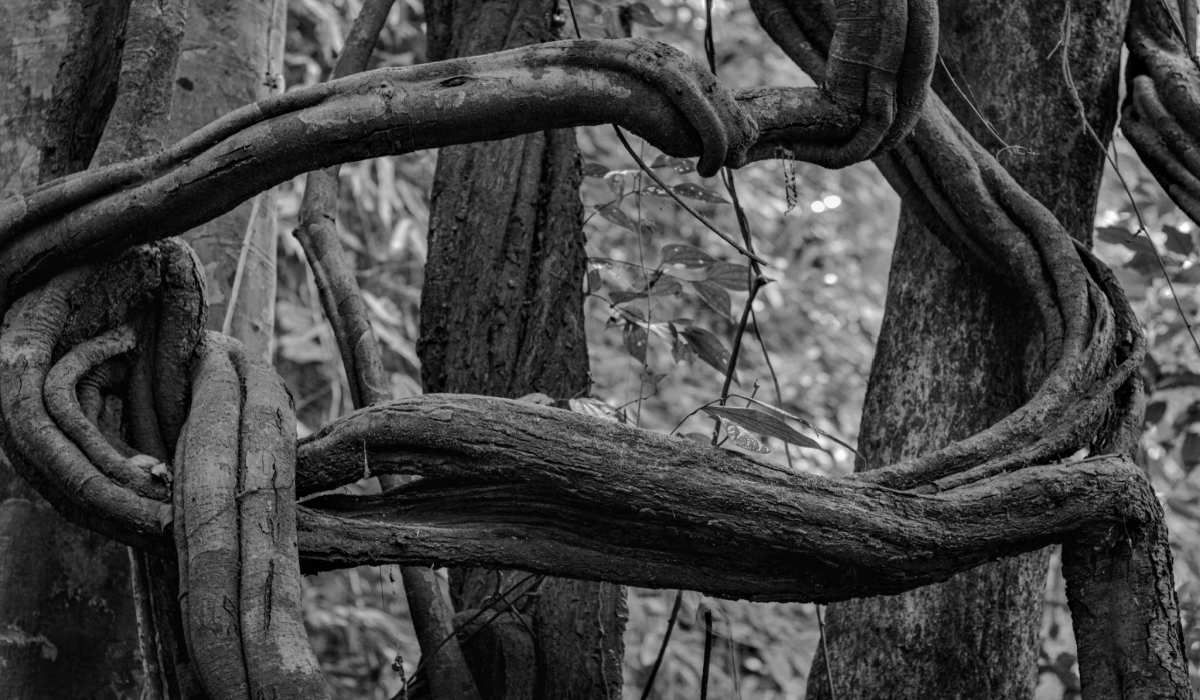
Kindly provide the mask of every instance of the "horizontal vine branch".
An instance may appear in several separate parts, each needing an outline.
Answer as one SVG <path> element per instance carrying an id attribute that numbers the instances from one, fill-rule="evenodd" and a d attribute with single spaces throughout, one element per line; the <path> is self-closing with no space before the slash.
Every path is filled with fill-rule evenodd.
<path id="1" fill-rule="evenodd" d="M 820 602 L 895 593 L 940 580 L 983 563 L 1107 528 L 1127 527 L 1136 539 L 1160 517 L 1160 506 L 1139 468 L 1123 457 L 1097 459 L 1082 465 L 1047 465 L 1003 475 L 938 495 L 920 495 L 853 480 L 786 473 L 743 456 L 690 441 L 536 405 L 502 399 L 456 395 L 426 395 L 362 410 L 334 423 L 300 444 L 300 493 L 360 479 L 365 462 L 373 474 L 404 473 L 423 476 L 419 482 L 372 497 L 324 495 L 303 502 L 299 515 L 301 563 L 308 572 L 367 563 L 428 562 L 506 567 L 659 588 L 684 588 L 729 598 Z"/>

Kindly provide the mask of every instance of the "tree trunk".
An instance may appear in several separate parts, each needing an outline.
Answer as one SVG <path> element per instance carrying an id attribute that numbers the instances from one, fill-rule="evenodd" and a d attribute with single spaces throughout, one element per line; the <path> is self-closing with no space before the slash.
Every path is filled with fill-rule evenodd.
<path id="1" fill-rule="evenodd" d="M 563 130 L 440 150 L 432 198 L 429 253 L 422 303 L 420 356 L 425 390 L 515 397 L 538 391 L 560 400 L 588 394 L 588 360 L 582 310 L 585 259 L 579 193 L 581 170 L 573 131 Z M 620 697 L 626 591 L 617 585 L 548 578 L 525 610 L 534 619 L 537 660 L 535 698 L 616 698 Z M 552 19 L 557 4 L 551 0 L 443 0 L 427 4 L 430 60 L 475 55 L 553 40 Z M 452 593 L 459 610 L 477 607 L 517 575 L 473 568 L 452 573 Z"/>
<path id="2" fill-rule="evenodd" d="M 237 108 L 283 91 L 282 68 L 287 0 L 268 0 L 230 3 L 225 0 L 192 0 L 179 67 L 167 144 L 175 142 Z M 183 237 L 195 250 L 205 266 L 210 307 L 207 327 L 238 338 L 254 353 L 268 358 L 274 320 L 276 241 L 275 190 L 265 191 L 228 213 L 186 233 Z"/>
<path id="3" fill-rule="evenodd" d="M 138 695 L 140 670 L 136 622 L 129 578 L 129 557 L 125 547 L 70 524 L 18 476 L 0 454 L 0 697 L 19 699 L 134 698 Z M 116 95 L 128 2 L 109 0 L 86 2 L 42 0 L 0 4 L 0 102 L 0 197 L 11 195 L 50 179 L 86 168 L 99 142 Z"/>
<path id="4" fill-rule="evenodd" d="M 1010 145 L 1031 151 L 1008 150 L 999 160 L 1020 184 L 1053 212 L 1076 240 L 1089 241 L 1103 162 L 1103 150 L 1085 130 L 1062 68 L 1063 51 L 1069 58 L 1071 76 L 1092 127 L 1106 145 L 1115 121 L 1119 62 L 1128 2 L 1072 2 L 1069 44 L 1063 42 L 1063 3 L 945 0 L 941 4 L 941 62 L 933 86 L 976 139 L 994 153 Z M 891 272 L 885 317 L 871 374 L 862 425 L 860 470 L 915 457 L 987 428 L 1027 400 L 1048 368 L 1038 340 L 1026 330 L 1035 326 L 1015 294 L 951 253 L 907 210 L 902 213 Z M 1037 646 L 1047 559 L 1044 551 L 996 562 L 939 584 L 896 596 L 849 601 L 829 607 L 826 642 L 831 664 L 819 653 L 809 680 L 810 698 L 828 698 L 831 680 L 837 696 L 909 698 L 1031 698 L 1037 681 Z"/>

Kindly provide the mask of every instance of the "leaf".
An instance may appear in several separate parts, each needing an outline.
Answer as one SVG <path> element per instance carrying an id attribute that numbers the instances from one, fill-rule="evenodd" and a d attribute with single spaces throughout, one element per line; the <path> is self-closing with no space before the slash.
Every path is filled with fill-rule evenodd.
<path id="1" fill-rule="evenodd" d="M 599 270 L 588 270 L 587 275 L 587 291 L 594 293 L 600 289 L 602 285 L 602 279 Z"/>
<path id="2" fill-rule="evenodd" d="M 1190 234 L 1184 232 L 1173 226 L 1167 225 L 1162 228 L 1166 236 L 1166 249 L 1171 252 L 1184 256 L 1190 255 L 1195 249 L 1193 240 Z"/>
<path id="3" fill-rule="evenodd" d="M 633 323 L 627 323 L 624 328 L 623 333 L 624 345 L 629 354 L 643 364 L 645 364 L 646 353 L 648 337 L 648 332 L 643 326 Z"/>
<path id="4" fill-rule="evenodd" d="M 656 28 L 663 26 L 648 6 L 641 2 L 636 2 L 624 7 L 630 21 L 649 27 Z"/>
<path id="5" fill-rule="evenodd" d="M 615 224 L 632 232 L 637 232 L 637 227 L 631 218 L 623 211 L 619 207 L 616 203 L 608 203 L 610 204 L 597 206 L 597 212 L 603 218 Z"/>
<path id="6" fill-rule="evenodd" d="M 696 183 L 683 183 L 672 187 L 673 191 L 680 196 L 709 203 L 720 203 L 729 204 L 727 200 L 714 191 Z"/>
<path id="7" fill-rule="evenodd" d="M 523 402 L 536 404 L 540 405 L 551 406 L 554 404 L 554 399 L 543 393 L 538 392 L 534 392 L 521 397 L 515 400 Z"/>
<path id="8" fill-rule="evenodd" d="M 169 486 L 173 483 L 173 475 L 168 465 L 164 463 L 158 462 L 150 470 L 151 475 Z"/>
<path id="9" fill-rule="evenodd" d="M 673 340 L 672 347 L 672 356 L 676 363 L 683 362 L 690 362 L 697 356 L 692 346 L 687 340 L 676 334 Z"/>
<path id="10" fill-rule="evenodd" d="M 731 394 L 730 397 L 739 398 L 760 406 L 768 412 L 777 416 L 781 419 L 789 419 L 798 423 L 821 436 L 826 438 L 845 448 L 855 455 L 859 455 L 857 450 L 837 437 L 819 428 L 808 421 L 801 417 L 790 413 L 772 405 L 750 397 Z"/>
<path id="11" fill-rule="evenodd" d="M 143 454 L 136 454 L 126 459 L 129 466 L 143 470 L 152 470 L 155 466 L 160 464 L 159 460 L 151 455 Z"/>
<path id="12" fill-rule="evenodd" d="M 712 281 L 728 289 L 736 291 L 749 291 L 749 275 L 750 271 L 748 267 L 726 262 L 718 262 L 708 270 L 707 279 Z"/>
<path id="13" fill-rule="evenodd" d="M 664 189 L 656 185 L 648 185 L 643 188 L 643 192 L 649 195 L 664 197 L 670 197 L 670 194 Z"/>
<path id="14" fill-rule="evenodd" d="M 588 397 L 577 399 L 573 398 L 568 401 L 570 410 L 577 413 L 616 422 L 620 422 L 615 410 L 606 403 L 598 399 Z"/>
<path id="15" fill-rule="evenodd" d="M 609 171 L 608 168 L 599 163 L 589 162 L 584 164 L 583 169 L 583 174 L 585 177 L 600 178 L 604 178 Z"/>
<path id="16" fill-rule="evenodd" d="M 688 159 L 670 157 L 664 154 L 660 154 L 651 164 L 650 168 L 664 168 L 668 167 L 673 169 L 680 174 L 687 174 L 695 171 L 695 167 L 692 161 Z"/>
<path id="17" fill-rule="evenodd" d="M 676 295 L 682 291 L 682 286 L 679 281 L 673 278 L 664 277 L 648 291 L 615 291 L 610 294 L 611 301 L 615 304 L 621 304 L 637 299 L 644 299 L 648 297 Z"/>
<path id="18" fill-rule="evenodd" d="M 1148 405 L 1145 412 L 1145 424 L 1150 425 L 1156 424 L 1164 417 L 1168 404 L 1164 401 L 1157 401 Z"/>
<path id="19" fill-rule="evenodd" d="M 663 233 L 662 226 L 655 220 L 647 216 L 643 216 L 639 221 L 640 231 L 642 234 L 650 237 L 659 236 Z"/>
<path id="20" fill-rule="evenodd" d="M 1188 432 L 1185 436 L 1181 451 L 1181 459 L 1186 472 L 1190 473 L 1200 461 L 1200 434 L 1192 432 Z"/>
<path id="21" fill-rule="evenodd" d="M 690 283 L 698 296 L 708 305 L 727 318 L 731 318 L 731 302 L 728 294 L 720 285 L 708 280 L 701 280 Z"/>
<path id="22" fill-rule="evenodd" d="M 157 517 L 161 530 L 165 531 L 168 526 L 173 522 L 173 507 L 171 504 L 163 503 L 158 505 Z"/>
<path id="23" fill-rule="evenodd" d="M 715 417 L 735 422 L 756 433 L 776 438 L 788 443 L 804 447 L 820 449 L 824 451 L 823 447 L 813 439 L 800 433 L 790 426 L 780 417 L 771 413 L 747 407 L 712 406 L 702 409 L 707 413 Z"/>
<path id="24" fill-rule="evenodd" d="M 680 333 L 692 347 L 700 358 L 723 374 L 727 371 L 730 357 L 730 353 L 725 348 L 719 339 L 709 331 L 694 327 L 686 327 Z"/>
<path id="25" fill-rule="evenodd" d="M 766 454 L 771 450 L 749 432 L 735 422 L 721 418 L 720 421 L 731 441 L 738 447 L 759 453 Z"/>
<path id="26" fill-rule="evenodd" d="M 719 262 L 706 252 L 696 247 L 685 244 L 669 244 L 662 247 L 661 252 L 663 265 L 678 265 L 688 268 L 707 268 Z"/>
<path id="27" fill-rule="evenodd" d="M 1111 227 L 1096 227 L 1095 234 L 1096 239 L 1106 243 L 1120 245 L 1135 253 L 1143 253 L 1153 257 L 1154 253 L 1153 244 L 1148 237 L 1141 235 L 1135 235 L 1123 227 L 1109 226 Z"/>
<path id="28" fill-rule="evenodd" d="M 1181 284 L 1188 285 L 1200 283 L 1200 264 L 1193 264 L 1183 268 L 1171 276 L 1172 283 Z"/>

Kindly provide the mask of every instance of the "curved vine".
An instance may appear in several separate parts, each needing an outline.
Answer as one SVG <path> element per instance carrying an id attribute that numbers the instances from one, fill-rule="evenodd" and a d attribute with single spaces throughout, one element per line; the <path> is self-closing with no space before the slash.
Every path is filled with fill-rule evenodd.
<path id="1" fill-rule="evenodd" d="M 815 89 L 728 91 L 703 69 L 670 47 L 643 41 L 569 41 L 410 68 L 370 72 L 281 96 L 238 110 L 160 154 L 53 182 L 0 205 L 0 432 L 17 469 L 69 518 L 141 549 L 179 558 L 185 630 L 206 689 L 216 697 L 250 697 L 272 688 L 308 698 L 324 692 L 299 619 L 299 572 L 367 563 L 481 564 L 770 600 L 831 600 L 896 592 L 948 577 L 990 559 L 1067 541 L 1080 568 L 1091 563 L 1083 547 L 1121 557 L 1122 571 L 1085 592 L 1094 599 L 1126 601 L 1157 594 L 1171 581 L 1160 506 L 1137 466 L 1115 454 L 1080 465 L 1050 465 L 1084 446 L 1122 453 L 1141 413 L 1136 370 L 1145 349 L 1135 319 L 1112 276 L 962 128 L 936 96 L 926 96 L 936 47 L 936 4 L 931 0 L 755 0 L 753 7 L 773 38 L 822 85 Z M 1034 399 L 998 425 L 934 454 L 844 480 L 783 474 L 743 457 L 577 415 L 498 399 L 430 396 L 359 409 L 296 447 L 293 408 L 277 376 L 230 340 L 203 333 L 203 275 L 186 245 L 165 238 L 218 214 L 288 176 L 348 160 L 602 121 L 619 123 L 674 155 L 699 155 L 703 174 L 787 149 L 800 159 L 836 166 L 872 157 L 905 198 L 953 248 L 1021 292 L 1038 314 L 1045 359 Z M 1141 610 L 1148 635 L 1168 637 L 1159 675 L 1139 680 L 1137 692 L 1178 692 L 1187 685 L 1175 609 Z M 412 474 L 422 480 L 367 499 L 317 494 L 361 477 L 365 466 L 373 474 Z M 1080 635 L 1111 634 L 1111 645 L 1139 669 L 1149 651 L 1112 620 L 1081 624 Z M 100 418 L 110 398 L 127 406 L 129 445 Z M 1153 56 L 1138 54 L 1155 89 L 1168 89 L 1177 72 L 1154 73 Z M 1014 516 L 1002 531 L 992 522 L 999 509 Z M 134 451 L 173 456 L 172 465 Z M 1179 109 L 1196 107 L 1190 92 Z"/>

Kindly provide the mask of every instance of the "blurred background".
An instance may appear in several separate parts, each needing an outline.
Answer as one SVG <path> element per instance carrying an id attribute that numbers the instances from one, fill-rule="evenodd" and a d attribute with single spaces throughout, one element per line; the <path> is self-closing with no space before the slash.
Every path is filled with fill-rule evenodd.
<path id="1" fill-rule="evenodd" d="M 753 303 L 754 320 L 742 343 L 734 392 L 776 405 L 843 442 L 854 445 L 876 336 L 881 322 L 899 199 L 870 164 L 832 171 L 789 161 L 769 161 L 737 171 L 737 189 L 759 254 L 770 262 L 769 283 Z M 721 396 L 722 375 L 715 368 L 731 344 L 747 295 L 744 278 L 707 286 L 693 268 L 662 263 L 690 245 L 718 261 L 739 262 L 732 251 L 642 175 L 608 126 L 577 130 L 587 176 L 580 194 L 585 206 L 589 261 L 587 316 L 593 404 L 576 408 L 607 413 L 648 429 L 711 437 L 712 419 L 692 413 Z M 1096 252 L 1115 269 L 1147 332 L 1150 351 L 1144 369 L 1149 398 L 1141 458 L 1165 507 L 1175 556 L 1175 573 L 1195 685 L 1200 690 L 1200 410 L 1200 356 L 1179 309 L 1192 319 L 1200 308 L 1200 251 L 1196 229 L 1168 199 L 1119 134 L 1111 151 L 1125 184 L 1108 168 L 1096 217 Z M 416 343 L 435 151 L 351 163 L 342 168 L 338 222 L 341 241 L 353 259 L 397 398 L 421 393 Z M 710 698 L 800 699 L 820 634 L 816 606 L 716 600 L 685 592 L 681 614 L 650 698 L 698 698 L 704 636 L 703 611 L 713 612 L 715 634 Z M 395 660 L 411 675 L 420 659 L 396 567 L 362 567 L 307 578 L 305 596 L 308 632 L 337 698 L 390 699 L 403 685 Z M 302 436 L 351 410 L 346 380 L 300 246 L 292 236 L 304 186 L 302 177 L 280 187 L 279 285 L 274 361 L 295 397 Z M 584 37 L 642 36 L 668 42 L 703 62 L 703 0 L 578 0 L 574 8 Z M 721 80 L 732 87 L 812 85 L 764 34 L 745 1 L 716 0 L 713 11 L 716 60 Z M 326 79 L 360 0 L 290 0 L 285 78 L 289 90 Z M 1047 579 L 1038 699 L 1079 698 L 1079 684 L 1065 591 L 1055 556 Z M 629 589 L 624 696 L 639 698 L 662 642 L 675 592 Z M 633 146 L 668 184 L 727 232 L 739 229 L 719 178 L 701 179 L 688 161 L 670 160 L 634 139 Z M 372 67 L 412 65 L 426 61 L 421 0 L 399 0 L 377 45 Z M 841 475 L 853 470 L 853 454 L 830 439 L 819 440 L 824 450 L 794 447 L 768 438 L 763 459 L 820 474 Z M 615 304 L 655 280 L 669 292 Z"/>

